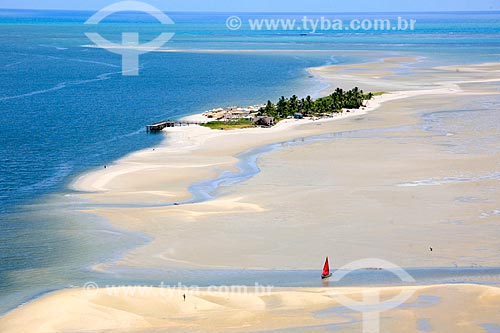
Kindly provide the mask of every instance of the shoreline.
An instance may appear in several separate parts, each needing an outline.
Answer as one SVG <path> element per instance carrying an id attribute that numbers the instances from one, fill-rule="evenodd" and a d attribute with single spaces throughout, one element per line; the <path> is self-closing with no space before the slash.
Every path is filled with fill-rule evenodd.
<path id="1" fill-rule="evenodd" d="M 249 150 L 279 142 L 284 143 L 295 140 L 331 132 L 330 125 L 347 123 L 352 119 L 369 113 L 382 107 L 385 103 L 422 97 L 448 95 L 488 95 L 488 92 L 464 92 L 456 82 L 442 82 L 433 88 L 394 92 L 375 97 L 367 108 L 338 118 L 313 121 L 309 120 L 286 120 L 269 129 L 250 129 L 226 131 L 217 131 L 195 127 L 185 127 L 166 130 L 166 137 L 160 146 L 132 153 L 114 163 L 106 170 L 91 171 L 80 176 L 71 186 L 79 195 L 98 207 L 100 203 L 117 204 L 130 201 L 147 203 L 163 202 L 169 199 L 189 198 L 190 194 L 187 189 L 195 183 L 193 176 L 197 175 L 200 181 L 216 178 L 225 171 L 235 169 L 235 165 L 238 161 L 235 155 Z M 168 184 L 168 178 L 164 178 L 165 170 L 172 172 L 186 169 L 191 171 L 176 184 L 175 188 L 155 188 L 147 191 L 139 184 L 134 184 L 132 188 L 122 188 L 123 179 L 134 180 L 141 174 L 143 180 L 160 179 L 160 183 Z M 116 219 L 124 218 L 123 214 L 114 209 L 97 208 L 88 212 L 105 218 L 113 227 Z M 226 202 L 245 213 L 263 211 L 261 207 L 217 197 L 218 201 Z M 118 263 L 114 263 L 110 266 L 135 263 L 129 257 L 130 253 L 125 253 Z M 133 232 L 142 232 L 140 225 L 129 224 L 130 228 L 122 224 L 117 226 Z M 11 312 L 17 314 L 18 310 L 41 304 L 45 296 Z M 186 267 L 182 261 L 170 261 L 181 270 L 187 267 L 196 267 L 195 263 L 189 262 Z M 166 158 L 156 163 L 152 163 L 158 154 L 177 157 L 171 166 L 171 158 Z M 322 71 L 331 72 L 330 66 L 310 69 L 319 76 Z M 200 147 L 205 147 L 210 144 L 211 150 L 207 153 L 200 153 Z M 189 164 L 186 158 L 195 154 L 201 154 L 198 159 L 191 160 Z M 465 82 L 496 82 L 500 79 L 491 79 Z M 94 267 L 95 271 L 106 270 L 107 264 Z M 225 141 L 230 141 L 229 147 L 216 145 Z M 65 291 L 54 294 L 55 303 L 61 294 Z M 244 142 L 237 142 L 237 138 L 246 137 Z M 156 235 L 144 232 L 148 236 L 154 239 Z M 167 261 L 172 259 L 168 258 L 159 258 Z M 134 214 L 141 213 L 132 209 Z M 211 154 L 221 154 L 215 157 Z M 145 187 L 152 185 L 148 183 Z"/>
<path id="2" fill-rule="evenodd" d="M 235 129 L 223 131 L 219 131 L 211 129 L 207 130 L 199 136 L 192 138 L 192 142 L 187 142 L 180 140 L 176 141 L 178 138 L 167 138 L 168 134 L 178 134 L 186 131 L 188 132 L 192 130 L 192 126 L 181 126 L 174 129 L 169 128 L 162 131 L 162 133 L 165 137 L 160 145 L 155 147 L 155 150 L 162 147 L 177 149 L 187 149 L 191 146 L 202 144 L 204 139 L 216 137 L 220 136 L 223 137 L 227 134 L 232 134 L 237 131 L 245 133 L 259 130 L 259 133 L 276 130 L 279 131 L 294 130 L 303 125 L 319 124 L 328 123 L 365 115 L 378 109 L 386 102 L 418 96 L 420 96 L 420 92 L 413 95 L 402 93 L 393 92 L 391 93 L 385 93 L 380 96 L 375 96 L 372 100 L 368 101 L 370 105 L 365 107 L 329 117 L 317 118 L 313 119 L 309 118 L 305 118 L 300 120 L 292 119 L 284 119 L 272 127 L 268 128 L 255 128 Z M 302 136 L 289 138 L 284 141 L 273 142 L 255 146 L 246 150 L 240 152 L 236 152 L 233 156 L 236 160 L 233 166 L 234 170 L 238 164 L 249 162 L 245 159 L 239 157 L 250 155 L 254 161 L 253 167 L 259 169 L 256 160 L 262 156 L 280 150 L 279 146 L 283 145 L 306 144 L 311 144 L 318 141 L 325 140 L 330 133 L 320 133 L 306 136 Z M 186 201 L 168 202 L 160 204 L 129 205 L 125 204 L 121 205 L 110 205 L 107 207 L 147 207 L 149 208 L 198 203 L 205 201 L 214 199 L 214 197 L 207 199 L 199 199 L 205 192 L 192 191 L 192 188 L 208 183 L 217 182 L 218 180 L 227 178 L 223 172 L 212 179 L 203 179 L 202 181 L 193 183 L 188 188 L 192 197 L 187 199 Z M 99 181 L 103 179 L 92 179 L 90 185 L 86 182 L 81 183 L 85 178 L 95 171 L 90 171 L 81 175 L 74 181 L 70 185 L 73 190 L 88 193 L 106 191 L 106 189 Z M 210 120 L 201 113 L 183 117 L 179 120 L 184 121 L 196 121 L 200 122 Z M 149 152 L 151 148 L 133 152 L 113 164 L 119 164 L 121 160 L 126 160 L 130 154 L 145 152 Z M 247 177 L 244 171 L 239 168 L 243 178 L 247 179 L 257 175 L 258 171 Z M 134 172 L 142 168 L 133 169 L 132 167 L 127 170 L 120 170 L 119 173 Z M 102 177 L 108 182 L 109 178 Z M 436 91 L 437 95 L 442 91 Z M 303 140 L 298 143 L 297 140 Z M 242 181 L 236 181 L 237 184 Z M 216 185 L 216 189 L 220 187 Z M 260 150 L 260 152 L 254 152 Z"/>
<path id="3" fill-rule="evenodd" d="M 410 97 L 403 94 L 401 95 L 390 93 L 386 93 L 381 96 L 375 96 L 372 100 L 368 101 L 367 106 L 363 109 L 356 110 L 329 118 L 324 118 L 315 120 L 305 119 L 298 120 L 294 119 L 287 119 L 281 121 L 271 128 L 256 128 L 236 129 L 228 131 L 220 131 L 209 129 L 202 129 L 190 136 L 189 140 L 185 140 L 188 132 L 194 132 L 193 128 L 200 126 L 185 126 L 173 128 L 168 128 L 162 131 L 165 137 L 160 145 L 152 148 L 157 149 L 165 148 L 175 150 L 181 149 L 190 150 L 208 140 L 220 137 L 234 135 L 243 133 L 248 134 L 273 134 L 296 129 L 301 126 L 328 122 L 347 119 L 358 116 L 364 115 L 379 108 L 385 102 Z M 104 184 L 108 182 L 114 175 L 109 173 L 107 168 L 106 170 L 92 170 L 79 176 L 75 180 L 70 183 L 69 187 L 74 190 L 83 192 L 106 191 Z M 150 148 L 133 152 L 114 162 L 112 165 L 118 165 L 124 162 L 133 155 L 150 152 Z M 209 120 L 200 113 L 180 118 L 184 121 L 192 121 Z M 127 170 L 119 170 L 120 174 L 140 170 L 140 167 L 135 168 L 131 167 Z M 287 140 L 299 139 L 304 136 L 286 136 Z M 247 151 L 240 151 L 236 153 L 244 153 Z M 95 178 L 93 173 L 99 173 Z M 251 148 L 256 148 L 261 147 L 258 145 Z"/>
<path id="4" fill-rule="evenodd" d="M 304 119 L 299 120 L 291 119 L 283 120 L 271 128 L 260 128 L 238 129 L 227 131 L 218 131 L 198 126 L 170 128 L 163 131 L 165 136 L 161 144 L 153 149 L 153 153 L 160 152 L 164 155 L 192 153 L 210 141 L 230 140 L 238 136 L 262 136 L 269 135 L 270 138 L 244 146 L 239 146 L 223 153 L 229 158 L 222 163 L 208 164 L 204 163 L 194 168 L 215 167 L 216 171 L 210 172 L 196 178 L 187 178 L 181 185 L 182 190 L 171 193 L 164 191 L 142 191 L 127 193 L 138 197 L 143 202 L 135 205 L 109 195 L 105 198 L 109 208 L 141 208 L 156 208 L 176 206 L 181 206 L 185 203 L 192 204 L 214 199 L 196 200 L 191 190 L 193 186 L 217 180 L 226 173 L 235 171 L 237 163 L 243 162 L 236 156 L 245 154 L 256 149 L 292 142 L 296 140 L 320 136 L 331 132 L 317 128 L 301 132 L 301 128 L 333 123 L 344 120 L 365 115 L 380 108 L 384 103 L 424 96 L 465 93 L 456 83 L 441 83 L 431 89 L 421 89 L 417 90 L 388 92 L 369 101 L 366 108 L 329 118 L 316 120 Z M 106 195 L 114 191 L 120 192 L 121 188 L 110 187 L 109 183 L 118 182 L 121 176 L 163 169 L 164 165 L 152 163 L 148 159 L 152 153 L 151 148 L 132 153 L 117 161 L 111 166 L 104 170 L 90 171 L 77 178 L 70 186 L 74 190 L 79 192 L 83 197 L 88 198 L 95 194 L 102 194 Z M 326 84 L 331 85 L 324 77 L 324 72 L 329 73 L 332 68 L 345 67 L 333 65 L 317 67 L 306 69 Z M 378 61 L 370 64 L 378 64 L 382 63 L 397 64 L 401 61 L 406 62 L 420 61 L 420 58 L 391 58 L 387 60 Z M 196 114 L 181 118 L 185 120 L 199 120 L 202 114 Z M 94 203 L 98 205 L 102 202 L 99 197 L 97 201 L 90 201 L 90 207 Z M 93 266 L 99 270 L 111 263 Z M 89 213 L 102 216 L 97 209 Z M 146 233 L 147 237 L 154 240 L 155 236 Z M 371 63 L 361 63 L 364 68 Z M 260 158 L 262 154 L 257 154 L 255 159 Z M 324 89 L 321 95 L 326 95 Z M 479 63 L 479 67 L 485 66 Z M 348 67 L 353 65 L 344 65 Z M 126 257 L 127 253 L 122 256 Z"/>
<path id="5" fill-rule="evenodd" d="M 330 118 L 310 119 L 284 119 L 271 128 L 257 128 L 235 129 L 228 131 L 221 131 L 206 129 L 205 133 L 197 133 L 189 137 L 183 132 L 188 132 L 194 127 L 186 126 L 163 129 L 162 134 L 166 136 L 158 146 L 132 152 L 120 159 L 115 161 L 112 165 L 118 165 L 128 160 L 131 156 L 159 148 L 183 149 L 190 150 L 213 138 L 243 133 L 258 134 L 269 134 L 289 130 L 293 130 L 305 125 L 337 121 L 364 115 L 378 109 L 385 103 L 398 100 L 422 96 L 455 93 L 462 92 L 456 85 L 444 85 L 439 88 L 407 91 L 390 91 L 378 96 L 374 96 L 372 100 L 368 101 L 365 107 L 336 115 Z M 69 184 L 69 188 L 77 191 L 86 192 L 102 191 L 106 190 L 101 183 L 109 180 L 102 170 L 90 170 L 79 176 Z M 317 91 L 317 95 L 321 97 L 328 95 L 334 87 L 325 77 L 323 73 L 328 72 L 333 68 L 348 67 L 353 65 L 328 65 L 316 67 L 306 68 L 307 72 L 311 74 L 326 86 Z M 204 116 L 203 112 L 182 117 L 180 121 L 210 121 L 210 119 Z M 392 62 L 402 61 L 411 63 L 420 61 L 420 58 L 400 57 L 388 58 Z M 292 140 L 306 137 L 297 132 L 297 135 L 285 136 L 283 140 Z M 381 61 L 361 63 L 363 67 L 378 63 L 384 63 L 385 59 L 379 60 Z M 93 173 L 98 173 L 97 178 L 86 182 L 85 178 L 91 177 Z M 120 172 L 135 171 L 131 166 L 128 170 L 120 170 Z M 265 146 L 264 145 L 254 145 L 250 149 Z M 246 149 L 235 153 L 245 153 Z"/>
<path id="6" fill-rule="evenodd" d="M 38 302 L 29 304 L 0 318 L 0 329 L 6 333 L 17 333 L 21 329 L 34 333 L 78 331 L 129 330 L 144 332 L 160 330 L 164 332 L 190 332 L 194 331 L 225 332 L 269 331 L 292 329 L 328 331 L 333 329 L 343 332 L 357 331 L 361 326 L 361 313 L 343 306 L 340 300 L 344 298 L 355 300 L 368 291 L 375 293 L 384 300 L 393 299 L 404 292 L 404 306 L 383 311 L 380 316 L 383 330 L 403 332 L 420 331 L 421 321 L 416 318 L 426 318 L 425 324 L 436 331 L 445 332 L 457 331 L 466 332 L 476 332 L 483 327 L 497 327 L 497 315 L 495 306 L 500 300 L 500 288 L 464 284 L 460 285 L 445 285 L 375 288 L 338 288 L 334 289 L 314 288 L 299 289 L 279 288 L 245 290 L 240 288 L 233 291 L 202 289 L 194 290 L 184 289 L 136 288 L 130 287 L 94 290 L 71 289 L 44 296 Z M 456 311 L 457 302 L 467 304 L 467 313 Z M 292 311 L 294 316 L 282 316 Z"/>

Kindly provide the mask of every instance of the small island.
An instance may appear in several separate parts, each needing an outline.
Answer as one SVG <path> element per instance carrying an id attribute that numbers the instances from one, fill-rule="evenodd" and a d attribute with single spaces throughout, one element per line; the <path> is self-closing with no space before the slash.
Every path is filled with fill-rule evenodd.
<path id="1" fill-rule="evenodd" d="M 282 96 L 276 104 L 269 100 L 267 104 L 254 106 L 246 108 L 231 107 L 224 109 L 215 109 L 205 113 L 204 116 L 211 119 L 217 119 L 200 125 L 210 128 L 222 130 L 258 127 L 272 127 L 280 121 L 284 119 L 323 118 L 329 118 L 339 113 L 348 112 L 365 107 L 365 102 L 370 100 L 375 96 L 383 94 L 383 93 L 365 93 L 357 87 L 347 91 L 338 88 L 330 95 L 314 100 L 310 96 L 300 99 L 295 95 L 288 99 Z"/>

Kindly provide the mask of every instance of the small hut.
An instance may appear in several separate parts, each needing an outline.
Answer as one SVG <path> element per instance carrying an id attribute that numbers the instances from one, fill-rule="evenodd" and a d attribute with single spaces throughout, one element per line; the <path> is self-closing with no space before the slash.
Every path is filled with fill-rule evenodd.
<path id="1" fill-rule="evenodd" d="M 270 117 L 260 116 L 261 117 L 256 117 L 254 120 L 254 124 L 258 126 L 266 127 L 270 127 L 274 126 L 275 122 L 275 121 L 274 117 Z"/>

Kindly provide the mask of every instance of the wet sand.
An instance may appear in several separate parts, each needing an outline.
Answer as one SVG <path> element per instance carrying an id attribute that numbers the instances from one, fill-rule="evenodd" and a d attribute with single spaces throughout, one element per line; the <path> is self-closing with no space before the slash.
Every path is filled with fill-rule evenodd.
<path id="1" fill-rule="evenodd" d="M 126 255 L 117 263 L 100 265 L 98 269 L 115 268 L 193 269 L 316 269 L 326 255 L 334 256 L 335 264 L 340 265 L 369 256 L 384 258 L 405 267 L 497 266 L 500 261 L 499 244 L 495 236 L 500 216 L 492 213 L 499 209 L 496 187 L 500 157 L 493 147 L 486 153 L 460 154 L 447 151 L 445 143 L 476 138 L 484 134 L 467 127 L 456 133 L 441 133 L 425 130 L 422 114 L 434 111 L 460 109 L 464 102 L 494 93 L 491 87 L 468 90 L 461 82 L 497 80 L 491 64 L 482 72 L 479 66 L 461 67 L 459 74 L 451 68 L 416 69 L 410 82 L 406 76 L 395 75 L 372 81 L 381 86 L 398 86 L 402 89 L 418 86 L 417 90 L 403 90 L 376 98 L 368 109 L 324 121 L 287 121 L 273 128 L 230 131 L 214 131 L 197 127 L 176 128 L 168 131 L 166 144 L 153 150 L 135 153 L 107 169 L 86 175 L 75 184 L 75 188 L 94 192 L 81 196 L 97 204 L 150 204 L 156 207 L 98 207 L 89 211 L 107 218 L 115 226 L 147 234 L 154 239 L 151 243 Z M 334 132 L 331 138 L 304 145 L 283 144 L 283 148 L 258 158 L 259 174 L 243 183 L 221 188 L 215 200 L 172 207 L 173 202 L 182 202 L 192 197 L 188 189 L 194 183 L 213 178 L 227 170 L 234 172 L 237 154 L 254 147 Z M 361 79 L 353 69 L 362 69 L 363 76 L 379 77 L 418 60 L 405 58 L 367 64 L 310 69 L 329 83 L 352 86 L 352 82 L 362 82 L 362 88 L 370 89 L 371 81 Z M 471 181 L 449 181 L 455 178 Z"/>
<path id="2" fill-rule="evenodd" d="M 68 290 L 49 295 L 0 319 L 0 330 L 4 333 L 30 332 L 35 333 L 64 332 L 132 332 L 136 333 L 173 332 L 261 332 L 291 331 L 312 332 L 362 332 L 361 314 L 342 305 L 337 297 L 342 296 L 357 302 L 368 292 L 379 297 L 384 302 L 399 296 L 403 289 L 399 287 L 387 288 L 355 288 L 276 290 L 256 293 L 252 290 L 217 291 L 203 290 L 197 291 L 145 288 L 137 289 L 129 288 L 102 289 L 98 291 Z M 493 328 L 498 327 L 498 305 L 500 301 L 500 289 L 491 287 L 471 285 L 440 285 L 423 287 L 405 287 L 409 297 L 404 304 L 397 308 L 380 313 L 380 331 L 405 333 L 429 331 L 474 333 L 485 332 L 488 327 Z"/>
<path id="3" fill-rule="evenodd" d="M 318 269 L 329 254 L 335 268 L 354 260 L 370 257 L 382 258 L 404 267 L 498 266 L 500 262 L 500 243 L 497 236 L 500 213 L 498 184 L 500 159 L 497 128 L 484 121 L 442 118 L 438 111 L 467 109 L 481 105 L 481 117 L 498 115 L 498 103 L 486 103 L 498 94 L 496 85 L 500 64 L 435 68 L 412 67 L 419 59 L 404 58 L 357 65 L 318 68 L 310 70 L 332 86 L 352 87 L 356 85 L 368 91 L 392 91 L 370 103 L 369 108 L 331 120 L 284 122 L 272 129 L 252 129 L 223 132 L 196 127 L 175 128 L 168 131 L 165 143 L 157 148 L 132 154 L 106 169 L 83 175 L 73 186 L 87 202 L 87 212 L 105 217 L 115 226 L 151 236 L 152 242 L 127 254 L 117 262 L 98 265 L 94 269 L 175 269 Z M 11 312 L 0 320 L 1 332 L 49 332 L 110 330 L 119 332 L 190 331 L 244 332 L 294 329 L 323 332 L 334 328 L 348 332 L 360 329 L 359 315 L 339 306 L 326 289 L 279 290 L 270 295 L 189 295 L 185 303 L 174 289 L 167 298 L 154 288 L 144 295 L 108 295 L 103 288 L 93 294 L 80 290 L 60 291 Z M 402 289 L 417 291 L 408 304 L 383 314 L 381 323 L 384 331 L 482 332 L 498 324 L 499 291 L 493 287 L 470 285 L 383 288 L 382 295 L 389 297 Z M 232 186 L 219 188 L 215 199 L 196 203 L 173 205 L 190 199 L 189 187 L 194 183 L 213 178 L 226 171 L 235 171 L 239 152 L 282 141 L 282 148 L 258 157 L 259 174 Z M 323 134 L 328 136 L 302 144 L 300 139 Z M 352 296 L 368 289 L 341 289 Z M 402 69 L 412 73 L 398 75 Z"/>

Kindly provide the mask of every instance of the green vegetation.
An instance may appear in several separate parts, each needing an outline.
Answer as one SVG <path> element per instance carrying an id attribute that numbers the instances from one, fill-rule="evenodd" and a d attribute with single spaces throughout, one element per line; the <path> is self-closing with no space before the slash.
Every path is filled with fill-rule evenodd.
<path id="1" fill-rule="evenodd" d="M 376 96 L 380 96 L 386 94 L 386 92 L 377 92 L 373 93 L 374 98 Z"/>
<path id="2" fill-rule="evenodd" d="M 202 126 L 217 130 L 226 130 L 248 128 L 252 128 L 257 126 L 257 124 L 267 127 L 271 126 L 283 119 L 294 117 L 319 117 L 330 116 L 336 113 L 340 113 L 347 109 L 358 109 L 365 106 L 365 101 L 370 100 L 375 96 L 383 95 L 386 92 L 370 93 L 366 94 L 357 87 L 347 91 L 337 88 L 331 95 L 313 100 L 310 96 L 300 99 L 295 95 L 288 99 L 282 96 L 276 104 L 268 101 L 266 106 L 261 108 L 256 116 L 262 118 L 255 122 L 251 120 L 242 118 L 231 120 L 214 121 L 200 125 Z M 266 124 L 259 124 L 259 121 Z"/>
<path id="3" fill-rule="evenodd" d="M 343 112 L 343 109 L 358 109 L 363 106 L 365 101 L 373 98 L 374 94 L 370 93 L 366 94 L 356 86 L 354 89 L 347 91 L 338 88 L 331 95 L 314 100 L 309 96 L 303 100 L 294 95 L 289 100 L 282 96 L 279 101 L 274 105 L 270 100 L 265 107 L 260 109 L 259 115 L 273 117 L 278 121 L 285 118 L 292 117 L 297 114 L 301 114 L 306 117 L 330 115 L 334 113 L 338 113 Z"/>
<path id="4" fill-rule="evenodd" d="M 245 119 L 237 119 L 239 120 L 229 121 L 215 121 L 209 122 L 205 124 L 201 124 L 201 126 L 207 127 L 212 129 L 221 130 L 229 130 L 234 129 L 251 128 L 256 127 L 253 121 Z"/>

